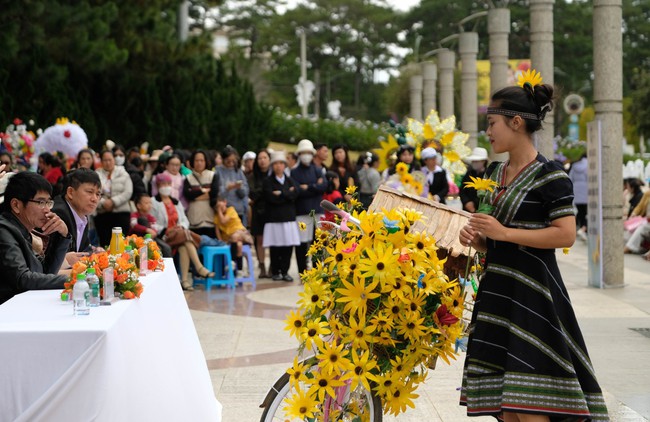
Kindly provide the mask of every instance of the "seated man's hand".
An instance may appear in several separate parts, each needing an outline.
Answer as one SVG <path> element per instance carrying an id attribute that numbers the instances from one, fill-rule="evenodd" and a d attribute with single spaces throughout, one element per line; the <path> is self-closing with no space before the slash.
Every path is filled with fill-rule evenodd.
<path id="1" fill-rule="evenodd" d="M 68 230 L 67 226 L 63 220 L 56 214 L 50 211 L 47 215 L 48 220 L 41 229 L 44 235 L 49 235 L 55 232 L 59 232 L 63 237 L 68 237 Z"/>
<path id="2" fill-rule="evenodd" d="M 88 255 L 87 253 L 81 252 L 70 252 L 66 253 L 66 260 L 67 264 L 71 267 L 76 263 L 83 257 Z"/>

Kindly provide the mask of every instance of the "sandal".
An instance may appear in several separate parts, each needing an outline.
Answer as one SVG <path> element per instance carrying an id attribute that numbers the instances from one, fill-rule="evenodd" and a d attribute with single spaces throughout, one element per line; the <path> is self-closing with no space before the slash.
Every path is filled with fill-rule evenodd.
<path id="1" fill-rule="evenodd" d="M 193 286 L 193 282 L 186 280 L 185 280 L 181 282 L 181 287 L 182 285 L 183 290 L 189 291 L 193 291 L 194 290 Z"/>
<path id="2" fill-rule="evenodd" d="M 203 268 L 198 269 L 198 273 L 201 277 L 206 278 L 214 278 L 216 274 L 214 271 L 210 271 L 205 267 L 201 267 Z"/>

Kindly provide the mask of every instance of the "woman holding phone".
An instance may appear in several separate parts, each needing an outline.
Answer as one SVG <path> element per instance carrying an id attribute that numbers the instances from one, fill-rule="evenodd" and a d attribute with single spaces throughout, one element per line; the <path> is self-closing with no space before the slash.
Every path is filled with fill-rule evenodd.
<path id="1" fill-rule="evenodd" d="M 215 170 L 220 180 L 220 190 L 219 195 L 225 197 L 229 205 L 234 207 L 244 226 L 248 227 L 247 211 L 248 203 L 249 188 L 246 177 L 240 167 L 241 167 L 239 155 L 235 149 L 230 146 L 226 146 L 222 152 L 223 165 Z"/>

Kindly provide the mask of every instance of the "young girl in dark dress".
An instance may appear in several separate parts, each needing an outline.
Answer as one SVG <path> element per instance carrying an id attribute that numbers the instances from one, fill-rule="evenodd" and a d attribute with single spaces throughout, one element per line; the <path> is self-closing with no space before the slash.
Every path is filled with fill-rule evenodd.
<path id="1" fill-rule="evenodd" d="M 607 409 L 555 258 L 555 249 L 569 247 L 575 242 L 575 219 L 572 207 L 573 193 L 571 181 L 560 165 L 540 155 L 532 144 L 533 133 L 540 129 L 545 115 L 552 107 L 553 88 L 539 81 L 502 89 L 493 95 L 488 112 L 487 135 L 495 153 L 509 152 L 509 161 L 491 163 L 485 174 L 499 186 L 485 198 L 494 208 L 491 215 L 474 213 L 460 233 L 461 243 L 487 253 L 485 274 L 480 284 L 472 317 L 460 402 L 465 405 L 469 416 L 490 415 L 505 421 L 608 421 Z"/>

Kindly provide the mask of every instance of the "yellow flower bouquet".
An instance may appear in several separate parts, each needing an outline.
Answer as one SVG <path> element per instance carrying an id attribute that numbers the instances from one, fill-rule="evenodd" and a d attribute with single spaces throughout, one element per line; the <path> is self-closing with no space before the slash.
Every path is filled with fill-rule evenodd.
<path id="1" fill-rule="evenodd" d="M 381 400 L 384 412 L 396 415 L 414 406 L 415 391 L 439 357 L 448 363 L 463 332 L 464 291 L 456 281 L 450 281 L 443 271 L 444 260 L 438 259 L 435 240 L 425 233 L 412 231 L 412 225 L 422 217 L 421 213 L 408 209 L 396 209 L 377 212 L 353 212 L 349 219 L 336 217 L 342 229 L 335 231 L 317 230 L 311 252 L 316 260 L 315 267 L 300 274 L 305 289 L 300 293 L 299 308 L 289 314 L 286 320 L 286 330 L 300 342 L 299 352 L 307 350 L 315 355 L 313 359 L 301 362 L 296 358 L 288 371 L 291 387 L 284 403 L 285 419 L 348 420 L 367 420 L 368 392 Z"/>

